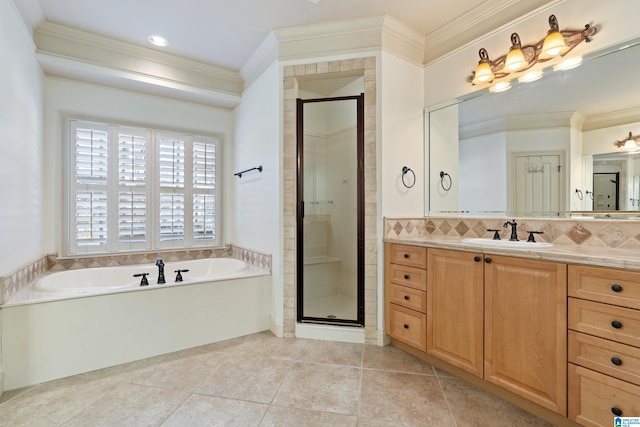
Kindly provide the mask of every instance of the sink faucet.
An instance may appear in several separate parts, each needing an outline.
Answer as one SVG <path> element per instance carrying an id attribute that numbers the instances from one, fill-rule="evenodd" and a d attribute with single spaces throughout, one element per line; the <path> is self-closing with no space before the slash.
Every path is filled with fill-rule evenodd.
<path id="1" fill-rule="evenodd" d="M 506 228 L 511 225 L 511 235 L 509 240 L 512 241 L 517 241 L 519 240 L 517 234 L 517 224 L 515 220 L 515 219 L 512 221 L 508 221 L 503 224 L 503 227 Z"/>
<path id="2" fill-rule="evenodd" d="M 164 270 L 164 265 L 165 265 L 162 260 L 163 259 L 157 259 L 156 264 L 158 266 L 159 270 L 158 280 L 157 282 L 158 284 L 162 284 L 166 283 L 165 279 Z"/>

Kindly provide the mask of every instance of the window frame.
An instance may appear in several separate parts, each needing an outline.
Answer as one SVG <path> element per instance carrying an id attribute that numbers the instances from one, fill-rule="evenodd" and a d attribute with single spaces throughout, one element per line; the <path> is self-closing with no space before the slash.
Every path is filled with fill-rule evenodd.
<path id="1" fill-rule="evenodd" d="M 64 117 L 65 137 L 63 142 L 65 163 L 63 176 L 64 200 L 62 226 L 61 252 L 67 256 L 100 255 L 211 247 L 209 248 L 223 247 L 222 222 L 222 137 L 217 135 L 171 130 L 157 129 L 147 126 L 139 126 L 111 121 L 75 116 Z M 86 126 L 107 129 L 107 216 L 106 245 L 83 245 L 78 242 L 76 234 L 76 192 L 90 185 L 76 183 L 76 132 L 79 126 Z M 164 190 L 160 187 L 160 139 L 167 137 L 185 141 L 184 148 L 184 187 L 181 192 L 184 196 L 184 238 L 177 240 L 163 241 L 160 235 L 161 227 L 160 196 Z M 146 144 L 144 177 L 146 182 L 144 186 L 130 185 L 121 185 L 119 178 L 120 170 L 120 134 L 141 136 L 145 136 Z M 129 191 L 145 193 L 145 235 L 144 242 L 121 242 L 120 220 L 123 218 L 120 209 L 120 194 Z M 193 142 L 209 145 L 213 154 L 211 188 L 197 190 L 193 175 Z M 193 212 L 194 194 L 204 194 L 211 195 L 214 202 L 207 206 L 214 211 L 207 216 L 206 229 L 213 237 L 197 238 L 198 230 L 194 230 L 194 217 Z"/>

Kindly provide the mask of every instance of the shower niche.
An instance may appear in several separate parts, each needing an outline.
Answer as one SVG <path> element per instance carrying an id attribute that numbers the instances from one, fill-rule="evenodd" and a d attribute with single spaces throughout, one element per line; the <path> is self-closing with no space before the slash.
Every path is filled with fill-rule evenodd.
<path id="1" fill-rule="evenodd" d="M 297 99 L 297 267 L 297 320 L 301 323 L 316 323 L 358 326 L 364 326 L 364 169 L 364 95 L 323 97 L 312 96 Z"/>

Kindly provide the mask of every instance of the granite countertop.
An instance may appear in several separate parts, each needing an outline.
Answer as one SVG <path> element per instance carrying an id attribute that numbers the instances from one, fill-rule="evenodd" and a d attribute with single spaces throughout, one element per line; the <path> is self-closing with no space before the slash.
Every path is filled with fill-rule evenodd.
<path id="1" fill-rule="evenodd" d="M 386 237 L 384 242 L 413 245 L 431 248 L 448 249 L 495 255 L 500 255 L 560 262 L 574 264 L 580 264 L 640 271 L 640 250 L 590 246 L 568 245 L 556 245 L 552 247 L 530 248 L 504 248 L 481 246 L 463 242 L 461 238 L 447 237 Z"/>

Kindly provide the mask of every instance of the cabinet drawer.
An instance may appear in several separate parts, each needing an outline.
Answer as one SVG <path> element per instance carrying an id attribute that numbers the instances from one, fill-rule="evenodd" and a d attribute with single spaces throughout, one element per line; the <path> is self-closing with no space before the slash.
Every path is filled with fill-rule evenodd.
<path id="1" fill-rule="evenodd" d="M 618 416 L 636 417 L 640 412 L 640 387 L 569 363 L 568 369 L 569 391 L 569 418 L 585 426 L 613 426 L 614 412 L 620 411 Z"/>
<path id="2" fill-rule="evenodd" d="M 426 313 L 426 306 L 427 302 L 426 297 L 426 292 L 393 284 L 390 284 L 390 302 L 418 311 L 422 313 Z"/>
<path id="3" fill-rule="evenodd" d="M 404 265 L 406 266 L 425 269 L 426 267 L 426 248 L 422 247 L 408 245 L 392 244 L 390 246 L 391 255 L 390 259 L 391 263 Z"/>
<path id="4" fill-rule="evenodd" d="M 640 311 L 599 303 L 572 298 L 569 298 L 568 309 L 569 307 L 568 320 L 569 329 L 597 336 L 622 343 L 640 347 Z"/>
<path id="5" fill-rule="evenodd" d="M 390 311 L 389 315 L 391 320 L 390 323 L 391 330 L 386 332 L 392 337 L 423 351 L 426 351 L 426 315 L 394 304 L 389 304 Z"/>
<path id="6" fill-rule="evenodd" d="M 568 345 L 568 360 L 573 363 L 635 384 L 640 386 L 640 348 L 634 347 L 576 332 L 570 331 L 568 336 L 569 340 Z"/>
<path id="7" fill-rule="evenodd" d="M 640 309 L 640 272 L 635 272 L 597 267 L 570 265 L 568 271 L 568 294 L 575 297 L 617 305 L 636 309 Z"/>
<path id="8" fill-rule="evenodd" d="M 420 290 L 426 291 L 426 270 L 415 268 L 399 265 L 391 264 L 389 267 L 389 280 L 395 284 Z"/>

